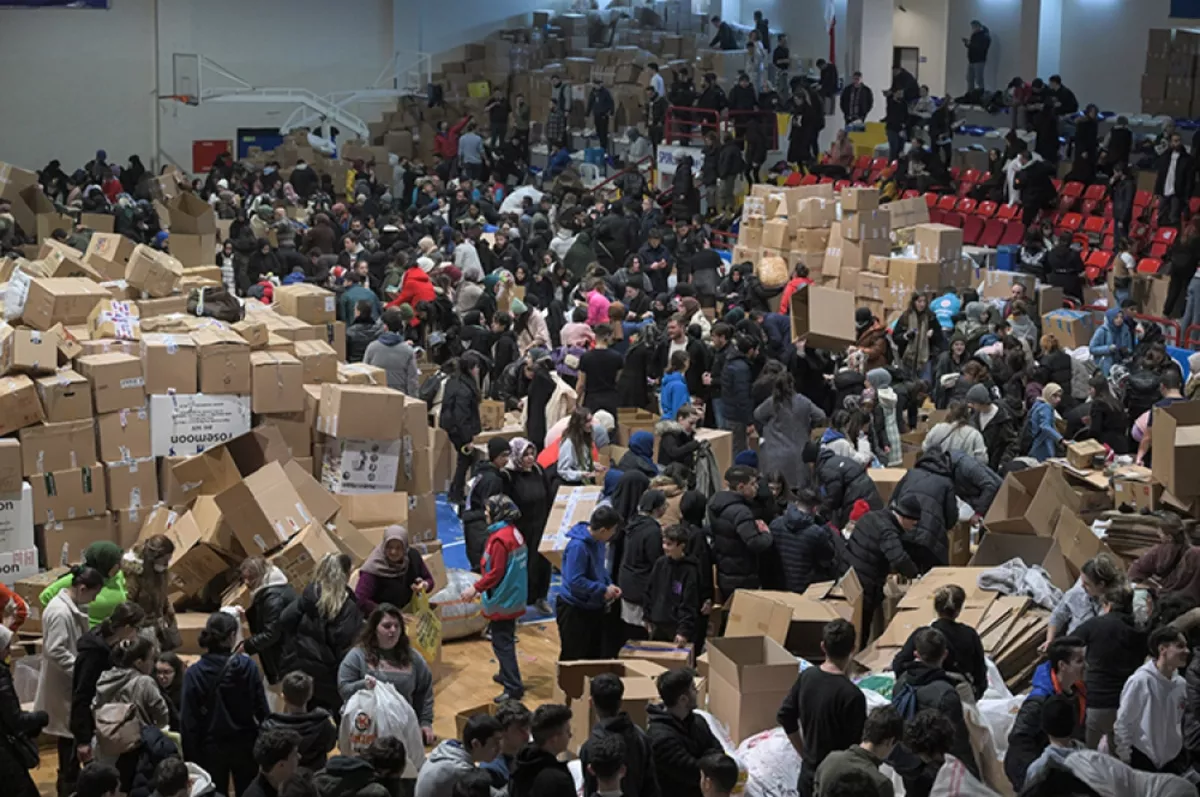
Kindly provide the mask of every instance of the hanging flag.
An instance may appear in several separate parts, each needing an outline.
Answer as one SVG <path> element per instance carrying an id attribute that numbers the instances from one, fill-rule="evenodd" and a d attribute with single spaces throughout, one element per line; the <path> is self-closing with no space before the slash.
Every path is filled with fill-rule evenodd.
<path id="1" fill-rule="evenodd" d="M 829 59 L 830 63 L 836 64 L 836 51 L 835 42 L 836 20 L 836 9 L 835 0 L 826 0 L 825 4 L 824 19 L 827 31 L 829 35 Z"/>

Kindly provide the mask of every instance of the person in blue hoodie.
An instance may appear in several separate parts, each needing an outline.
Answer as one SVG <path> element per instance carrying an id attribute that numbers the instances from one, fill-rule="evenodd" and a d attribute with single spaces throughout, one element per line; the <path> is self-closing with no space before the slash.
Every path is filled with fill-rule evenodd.
<path id="1" fill-rule="evenodd" d="M 690 359 L 686 351 L 678 350 L 670 355 L 667 370 L 663 377 L 660 395 L 661 420 L 672 421 L 676 419 L 679 408 L 689 403 L 691 398 L 685 376 L 690 364 Z"/>
<path id="2" fill-rule="evenodd" d="M 1120 309 L 1113 308 L 1106 311 L 1104 324 L 1093 334 L 1089 347 L 1090 354 L 1107 378 L 1113 365 L 1127 361 L 1132 354 L 1134 343 L 1130 327 L 1126 324 L 1124 315 Z"/>
<path id="3" fill-rule="evenodd" d="M 556 618 L 560 640 L 560 662 L 602 658 L 602 636 L 599 632 L 603 625 L 606 606 L 621 597 L 621 589 L 613 584 L 606 566 L 606 543 L 614 537 L 621 524 L 620 515 L 610 506 L 600 506 L 593 512 L 588 522 L 579 522 L 569 529 L 561 567 L 563 588 L 557 599 Z"/>
<path id="4" fill-rule="evenodd" d="M 1050 742 L 1043 724 L 1044 709 L 1049 698 L 1056 695 L 1063 695 L 1072 702 L 1077 722 L 1070 736 L 1080 741 L 1084 739 L 1087 702 L 1084 681 L 1086 662 L 1084 641 L 1077 637 L 1067 636 L 1055 639 L 1046 650 L 1046 660 L 1035 669 L 1030 693 L 1018 712 L 1008 737 L 1008 750 L 1004 762 L 1004 768 L 1015 790 L 1019 792 L 1023 788 L 1030 765 L 1040 757 Z"/>
<path id="5" fill-rule="evenodd" d="M 1052 382 L 1043 387 L 1041 396 L 1034 403 L 1028 416 L 1029 432 L 1032 440 L 1028 456 L 1042 462 L 1056 455 L 1058 445 L 1063 439 L 1062 435 L 1055 426 L 1055 409 L 1061 400 L 1063 391 L 1060 386 Z"/>
<path id="6" fill-rule="evenodd" d="M 659 467 L 654 461 L 654 434 L 645 430 L 635 432 L 631 435 L 628 444 L 628 449 L 617 463 L 617 469 L 621 472 L 633 470 L 643 472 L 649 479 L 659 475 Z"/>

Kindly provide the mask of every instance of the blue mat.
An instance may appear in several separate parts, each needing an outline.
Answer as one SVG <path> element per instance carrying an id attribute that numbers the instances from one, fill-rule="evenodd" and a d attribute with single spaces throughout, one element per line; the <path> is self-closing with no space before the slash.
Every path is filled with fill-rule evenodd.
<path id="1" fill-rule="evenodd" d="M 444 563 L 447 570 L 454 569 L 469 570 L 462 525 L 453 505 L 448 501 L 446 494 L 438 494 L 437 499 L 437 517 L 438 539 L 442 542 Z M 529 606 L 525 615 L 519 622 L 524 623 L 553 620 L 553 615 L 542 614 Z M 553 574 L 548 601 L 553 608 L 556 596 L 561 589 L 561 575 Z"/>

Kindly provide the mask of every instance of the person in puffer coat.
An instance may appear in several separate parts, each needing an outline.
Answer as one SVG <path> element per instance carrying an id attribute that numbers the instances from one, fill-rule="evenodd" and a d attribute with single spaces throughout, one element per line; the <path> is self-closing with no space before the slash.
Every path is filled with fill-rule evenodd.
<path id="1" fill-rule="evenodd" d="M 625 541 L 617 581 L 622 593 L 622 615 L 625 620 L 627 637 L 631 639 L 648 639 L 645 625 L 652 571 L 656 561 L 663 555 L 661 519 L 666 510 L 666 498 L 662 490 L 652 490 L 645 491 L 639 500 L 637 514 L 627 522 L 624 529 Z"/>
<path id="2" fill-rule="evenodd" d="M 151 725 L 144 725 L 141 732 L 141 744 L 138 750 L 136 762 L 128 797 L 152 797 L 155 793 L 155 773 L 160 763 L 166 759 L 179 757 L 179 750 L 175 743 L 158 728 Z"/>
<path id="3" fill-rule="evenodd" d="M 724 477 L 729 489 L 715 493 L 708 503 L 708 516 L 712 539 L 712 551 L 717 570 L 717 585 L 723 596 L 730 597 L 736 589 L 760 589 L 759 558 L 771 551 L 772 539 L 767 525 L 755 519 L 752 504 L 758 489 L 758 479 L 756 470 L 743 466 L 735 466 L 726 471 Z"/>
<path id="4" fill-rule="evenodd" d="M 859 518 L 847 542 L 846 557 L 847 564 L 854 569 L 863 589 L 864 624 L 861 642 L 865 647 L 874 616 L 882 604 L 884 584 L 890 572 L 896 572 L 908 578 L 915 578 L 919 571 L 903 545 L 904 537 L 916 527 L 922 512 L 921 506 L 915 495 L 910 495 L 901 500 L 896 500 L 886 509 L 871 511 Z"/>
<path id="5" fill-rule="evenodd" d="M 865 500 L 871 510 L 883 509 L 884 504 L 874 481 L 868 476 L 866 467 L 853 459 L 835 454 L 831 449 L 822 447 L 819 443 L 810 441 L 805 445 L 802 456 L 803 462 L 813 467 L 814 486 L 824 508 L 835 527 L 843 528 L 849 520 L 850 513 L 856 501 Z"/>
<path id="6" fill-rule="evenodd" d="M 488 442 L 488 460 L 477 463 L 468 491 L 466 505 L 462 513 L 462 523 L 469 567 L 476 572 L 480 572 L 480 564 L 489 536 L 485 507 L 488 500 L 494 496 L 504 494 L 507 486 L 506 468 L 509 456 L 509 445 L 506 439 L 494 439 Z"/>
<path id="7" fill-rule="evenodd" d="M 818 500 L 816 492 L 806 488 L 798 493 L 796 502 L 790 505 L 784 514 L 771 522 L 769 528 L 777 556 L 769 558 L 769 572 L 767 588 L 802 593 L 813 583 L 837 579 L 846 569 L 840 553 L 845 545 L 839 533 L 825 524 L 815 511 Z"/>
<path id="8" fill-rule="evenodd" d="M 243 562 L 240 569 L 243 582 L 252 592 L 251 604 L 245 613 L 251 634 L 244 642 L 244 651 L 251 656 L 257 655 L 262 664 L 264 674 L 270 684 L 278 684 L 284 673 L 280 672 L 279 663 L 283 642 L 281 620 L 284 610 L 299 597 L 284 572 L 261 557 L 252 557 Z"/>
<path id="9" fill-rule="evenodd" d="M 631 435 L 628 444 L 628 449 L 617 464 L 617 469 L 623 472 L 636 469 L 652 479 L 659 474 L 659 468 L 654 462 L 653 450 L 654 446 L 654 434 L 643 430 L 635 432 Z"/>
<path id="10" fill-rule="evenodd" d="M 978 462 L 975 458 L 960 451 L 951 451 L 950 456 L 955 494 L 973 508 L 975 514 L 981 517 L 987 513 L 1002 483 L 1002 479 L 988 465 Z"/>
<path id="11" fill-rule="evenodd" d="M 324 769 L 314 774 L 312 781 L 320 797 L 392 797 L 387 788 L 380 780 L 372 765 L 361 758 L 350 756 L 333 756 L 328 761 Z"/>
<path id="12" fill-rule="evenodd" d="M 949 452 L 931 451 L 922 454 L 915 465 L 896 486 L 893 496 L 893 503 L 912 494 L 921 506 L 921 517 L 916 529 L 905 541 L 905 547 L 920 572 L 925 572 L 933 567 L 946 565 L 948 560 L 948 532 L 958 521 L 958 508 L 953 479 L 953 470 Z"/>

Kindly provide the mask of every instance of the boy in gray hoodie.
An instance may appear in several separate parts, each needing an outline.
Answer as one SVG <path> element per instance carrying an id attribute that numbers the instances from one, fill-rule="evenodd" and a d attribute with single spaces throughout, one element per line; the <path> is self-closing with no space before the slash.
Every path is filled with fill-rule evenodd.
<path id="1" fill-rule="evenodd" d="M 464 728 L 461 741 L 452 739 L 441 742 L 433 751 L 418 774 L 414 797 L 452 797 L 454 785 L 464 773 L 474 770 L 478 764 L 492 761 L 499 752 L 502 729 L 500 722 L 492 715 L 476 715 L 469 719 Z M 493 789 L 493 795 L 501 794 Z"/>
<path id="2" fill-rule="evenodd" d="M 1042 729 L 1047 735 L 1050 742 L 1041 755 L 1030 764 L 1026 772 L 1025 782 L 1030 782 L 1052 759 L 1061 763 L 1074 752 L 1087 749 L 1086 745 L 1073 737 L 1078 717 L 1078 709 L 1073 700 L 1060 695 L 1056 695 L 1047 699 L 1042 708 Z"/>

